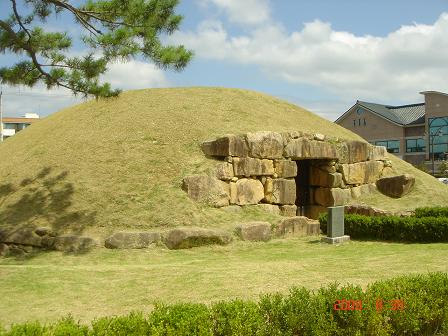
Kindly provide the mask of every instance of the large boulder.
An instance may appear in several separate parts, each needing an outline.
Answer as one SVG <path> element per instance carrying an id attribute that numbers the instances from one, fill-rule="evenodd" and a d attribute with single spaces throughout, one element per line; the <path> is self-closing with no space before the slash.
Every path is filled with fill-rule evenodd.
<path id="1" fill-rule="evenodd" d="M 314 192 L 314 196 L 315 202 L 319 205 L 327 207 L 334 206 L 340 206 L 348 203 L 351 199 L 351 194 L 350 189 L 330 188 L 317 188 Z"/>
<path id="2" fill-rule="evenodd" d="M 294 160 L 303 159 L 335 159 L 339 156 L 337 156 L 336 148 L 333 144 L 325 142 L 313 140 L 309 140 L 305 138 L 300 138 L 298 139 L 292 139 L 286 146 L 284 150 L 284 156 L 290 158 Z"/>
<path id="3" fill-rule="evenodd" d="M 243 205 L 256 204 L 262 200 L 264 196 L 264 191 L 263 184 L 259 180 L 253 179 L 248 179 L 244 178 L 239 180 L 236 182 L 231 182 L 230 185 L 231 203 L 234 204 Z"/>
<path id="4" fill-rule="evenodd" d="M 294 179 L 285 179 L 281 178 L 277 179 L 270 179 L 268 178 L 264 186 L 265 188 L 265 201 L 269 203 L 284 205 L 287 204 L 295 204 L 296 196 L 296 185 Z"/>
<path id="5" fill-rule="evenodd" d="M 161 240 L 161 235 L 157 232 L 116 232 L 105 240 L 105 247 L 112 249 L 137 249 L 146 248 L 150 246 L 151 244 L 156 243 Z"/>
<path id="6" fill-rule="evenodd" d="M 232 238 L 230 234 L 221 230 L 197 228 L 178 228 L 169 231 L 164 237 L 163 240 L 166 246 L 170 249 L 185 249 L 199 246 L 208 245 L 212 245 L 216 244 L 221 245 L 225 245 L 231 242 Z"/>
<path id="7" fill-rule="evenodd" d="M 202 142 L 201 148 L 205 155 L 210 156 L 224 157 L 229 156 L 233 156 L 244 157 L 248 155 L 248 147 L 245 140 L 242 136 L 234 135 L 226 135 L 224 136 L 213 140 Z"/>
<path id="8" fill-rule="evenodd" d="M 229 196 L 230 192 L 229 188 L 229 184 L 214 177 L 206 175 L 191 175 L 193 176 L 188 176 L 183 179 L 182 189 L 187 192 L 188 196 L 194 200 L 197 201 L 206 203 L 216 207 L 220 207 L 224 206 L 229 205 Z"/>
<path id="9" fill-rule="evenodd" d="M 25 246 L 46 247 L 46 239 L 49 237 L 53 237 L 57 235 L 50 228 L 46 227 L 24 227 L 16 228 L 12 227 L 6 228 L 0 228 L 0 243 L 13 244 Z"/>
<path id="10" fill-rule="evenodd" d="M 379 191 L 384 194 L 390 197 L 399 198 L 409 193 L 412 189 L 415 183 L 415 177 L 409 174 L 405 174 L 401 175 L 388 177 L 384 177 L 376 181 L 376 185 Z"/>
<path id="11" fill-rule="evenodd" d="M 272 159 L 281 158 L 283 153 L 283 139 L 281 134 L 275 132 L 265 131 L 261 131 L 259 132 L 251 133 L 247 133 L 246 137 L 249 148 L 250 156 L 257 158 L 265 158 Z"/>
<path id="12" fill-rule="evenodd" d="M 234 176 L 244 176 L 248 177 L 251 176 L 274 175 L 274 170 L 273 161 L 268 159 L 246 158 L 234 158 L 233 160 Z"/>
<path id="13" fill-rule="evenodd" d="M 240 224 L 236 227 L 236 233 L 242 240 L 253 241 L 267 241 L 271 239 L 271 225 L 267 222 L 250 222 L 246 223 Z"/>

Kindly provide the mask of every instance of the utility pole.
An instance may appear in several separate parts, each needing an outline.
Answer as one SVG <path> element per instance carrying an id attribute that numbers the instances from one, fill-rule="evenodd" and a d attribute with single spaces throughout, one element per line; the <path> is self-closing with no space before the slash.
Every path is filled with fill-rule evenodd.
<path id="1" fill-rule="evenodd" d="M 3 117 L 2 100 L 2 90 L 0 87 L 0 142 L 3 142 L 4 138 L 3 131 Z"/>

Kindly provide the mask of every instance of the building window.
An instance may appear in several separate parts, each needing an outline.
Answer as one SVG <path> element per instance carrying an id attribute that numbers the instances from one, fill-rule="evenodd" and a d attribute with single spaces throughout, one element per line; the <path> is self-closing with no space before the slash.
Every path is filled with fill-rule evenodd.
<path id="1" fill-rule="evenodd" d="M 356 120 L 353 120 L 353 124 L 355 128 L 356 126 Z"/>
<path id="2" fill-rule="evenodd" d="M 442 159 L 445 157 L 445 153 L 448 153 L 448 117 L 439 117 L 435 118 L 428 118 L 429 140 L 429 144 L 430 146 L 429 151 L 432 156 L 432 149 L 434 152 L 434 159 Z"/>
<path id="3" fill-rule="evenodd" d="M 386 148 L 389 153 L 399 153 L 400 143 L 400 141 L 398 140 L 384 140 L 382 141 L 377 141 L 376 140 L 375 145 L 379 146 L 383 146 L 386 147 Z"/>
<path id="4" fill-rule="evenodd" d="M 417 138 L 419 139 L 407 139 L 406 142 L 406 151 L 407 153 L 420 152 L 425 152 L 426 150 L 425 143 L 425 139 L 421 138 Z"/>
<path id="5" fill-rule="evenodd" d="M 361 119 L 358 119 L 358 126 L 361 126 Z"/>
<path id="6" fill-rule="evenodd" d="M 366 125 L 366 119 L 364 117 L 363 121 L 365 127 Z"/>
<path id="7" fill-rule="evenodd" d="M 3 128 L 6 129 L 15 129 L 13 130 L 17 129 L 17 127 L 18 125 L 14 123 L 4 123 L 4 124 Z"/>

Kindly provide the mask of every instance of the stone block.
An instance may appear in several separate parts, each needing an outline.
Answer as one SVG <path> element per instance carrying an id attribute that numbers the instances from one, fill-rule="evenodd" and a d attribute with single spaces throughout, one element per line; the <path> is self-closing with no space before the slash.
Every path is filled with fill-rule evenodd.
<path id="1" fill-rule="evenodd" d="M 301 159 L 336 159 L 337 157 L 336 149 L 335 145 L 325 142 L 313 140 L 309 140 L 304 138 L 298 139 L 292 139 L 285 147 L 284 152 L 284 156 L 290 158 L 294 160 Z"/>
<path id="2" fill-rule="evenodd" d="M 325 135 L 319 133 L 315 133 L 314 135 L 313 133 L 313 139 L 319 141 L 325 141 Z"/>
<path id="3" fill-rule="evenodd" d="M 373 161 L 382 160 L 386 160 L 387 158 L 387 152 L 386 147 L 382 146 L 379 146 L 369 145 L 369 160 Z"/>
<path id="4" fill-rule="evenodd" d="M 297 176 L 297 164 L 295 161 L 285 160 L 277 160 L 275 161 L 274 162 L 274 170 L 277 175 L 277 177 L 282 178 L 288 178 Z"/>
<path id="5" fill-rule="evenodd" d="M 342 181 L 342 174 L 340 173 L 328 173 L 327 171 L 321 170 L 318 168 L 316 169 L 311 169 L 310 176 L 310 185 L 315 186 L 319 186 L 328 187 L 332 188 L 341 187 Z"/>
<path id="6" fill-rule="evenodd" d="M 353 199 L 357 199 L 364 195 L 368 194 L 373 191 L 371 190 L 373 189 L 371 184 L 362 184 L 364 185 L 357 186 L 350 188 L 351 192 L 351 196 Z"/>
<path id="7" fill-rule="evenodd" d="M 343 164 L 339 166 L 343 175 L 343 178 L 346 184 L 362 184 L 375 182 L 380 176 L 382 172 L 384 166 L 382 161 L 369 161 L 365 162 L 361 162 L 352 164 Z"/>
<path id="8" fill-rule="evenodd" d="M 276 235 L 281 237 L 306 236 L 308 235 L 308 218 L 303 216 L 296 216 L 294 217 L 286 218 L 281 220 L 278 225 L 276 231 Z"/>
<path id="9" fill-rule="evenodd" d="M 365 142 L 361 141 L 347 141 L 348 151 L 348 163 L 354 163 L 367 161 L 369 158 L 369 144 Z"/>
<path id="10" fill-rule="evenodd" d="M 349 150 L 348 145 L 346 142 L 338 142 L 340 143 L 336 143 L 335 145 L 338 161 L 341 164 L 348 164 L 350 160 L 349 154 Z"/>
<path id="11" fill-rule="evenodd" d="M 327 213 L 327 208 L 323 206 L 317 205 L 309 205 L 311 206 L 306 206 L 304 209 L 305 215 L 309 218 L 314 219 L 318 219 L 321 214 L 323 213 Z"/>
<path id="12" fill-rule="evenodd" d="M 259 131 L 261 132 L 249 133 L 246 135 L 249 151 L 251 157 L 271 159 L 282 158 L 283 150 L 283 139 L 281 134 L 276 132 L 264 131 Z"/>
<path id="13" fill-rule="evenodd" d="M 236 228 L 236 233 L 240 239 L 247 241 L 267 241 L 271 239 L 271 227 L 270 223 L 266 222 L 249 222 L 247 223 L 239 224 Z"/>
<path id="14" fill-rule="evenodd" d="M 225 245 L 231 242 L 232 238 L 230 234 L 226 232 L 220 230 L 216 230 L 199 228 L 178 228 L 169 231 L 163 238 L 165 245 L 170 249 L 185 249 L 199 246 L 208 245 L 212 245 L 216 244 L 221 245 Z"/>
<path id="15" fill-rule="evenodd" d="M 320 233 L 320 222 L 317 220 L 310 220 L 308 221 L 307 234 L 308 236 L 317 235 L 321 234 Z"/>
<path id="16" fill-rule="evenodd" d="M 259 204 L 255 205 L 256 208 L 261 210 L 267 213 L 273 214 L 275 215 L 279 215 L 281 210 L 280 209 L 278 205 L 261 203 L 262 204 Z"/>
<path id="17" fill-rule="evenodd" d="M 231 156 L 246 157 L 248 154 L 248 147 L 245 140 L 242 136 L 234 135 L 225 135 L 225 136 L 212 140 L 206 141 L 202 143 L 201 148 L 205 155 L 209 156 L 213 156 L 222 157 Z"/>
<path id="18" fill-rule="evenodd" d="M 415 182 L 415 177 L 409 174 L 404 174 L 402 175 L 387 177 L 382 178 L 376 181 L 376 185 L 379 191 L 384 194 L 390 197 L 398 198 L 402 197 L 410 192 L 414 186 Z"/>
<path id="19" fill-rule="evenodd" d="M 279 207 L 280 213 L 280 215 L 287 217 L 293 217 L 297 215 L 297 206 L 295 205 L 282 205 Z"/>
<path id="20" fill-rule="evenodd" d="M 224 206 L 229 205 L 229 201 L 230 189 L 229 184 L 223 181 L 218 180 L 216 177 L 212 177 L 207 175 L 191 175 L 193 176 L 188 176 L 183 179 L 182 189 L 187 192 L 188 196 L 193 200 L 206 203 L 216 207 L 220 207 Z"/>
<path id="21" fill-rule="evenodd" d="M 295 180 L 291 179 L 285 179 L 281 178 L 279 179 L 268 179 L 265 185 L 265 198 L 266 202 L 270 203 L 279 204 L 295 204 L 296 196 L 296 187 Z"/>
<path id="22" fill-rule="evenodd" d="M 273 175 L 274 171 L 273 160 L 263 159 L 251 158 L 234 158 L 233 162 L 234 174 L 236 176 L 245 176 L 247 177 L 252 176 Z"/>
<path id="23" fill-rule="evenodd" d="M 161 235 L 157 232 L 116 232 L 105 240 L 105 247 L 112 249 L 140 249 L 149 247 L 151 244 L 156 243 L 161 240 Z"/>
<path id="24" fill-rule="evenodd" d="M 253 179 L 244 179 L 240 179 L 235 183 L 231 182 L 230 187 L 231 199 L 231 203 L 234 204 L 243 205 L 256 204 L 262 200 L 264 196 L 264 189 L 262 184 L 259 180 Z"/>
<path id="25" fill-rule="evenodd" d="M 351 200 L 351 194 L 350 189 L 330 188 L 322 188 L 324 187 L 315 189 L 314 196 L 315 202 L 319 205 L 327 207 L 334 206 L 338 206 L 346 204 Z"/>
<path id="26" fill-rule="evenodd" d="M 228 181 L 232 180 L 233 176 L 234 178 L 234 173 L 233 166 L 231 163 L 227 162 L 221 162 L 216 165 L 216 177 L 221 180 Z"/>

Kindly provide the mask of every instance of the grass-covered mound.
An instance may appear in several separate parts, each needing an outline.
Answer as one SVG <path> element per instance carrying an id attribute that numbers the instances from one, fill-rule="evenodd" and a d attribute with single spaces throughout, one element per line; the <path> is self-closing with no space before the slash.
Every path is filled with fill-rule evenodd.
<path id="1" fill-rule="evenodd" d="M 0 145 L 0 225 L 23 225 L 28 224 L 51 226 L 55 229 L 89 230 L 102 233 L 120 228 L 134 228 L 167 227 L 186 225 L 207 226 L 225 226 L 236 221 L 267 216 L 250 210 L 233 214 L 202 206 L 190 200 L 180 188 L 181 180 L 185 175 L 205 171 L 212 166 L 213 161 L 205 158 L 198 145 L 206 139 L 228 133 L 241 133 L 260 130 L 302 130 L 308 132 L 316 132 L 347 139 L 360 139 L 355 134 L 302 108 L 269 96 L 251 91 L 217 88 L 181 88 L 177 89 L 156 89 L 125 92 L 119 98 L 87 102 L 58 112 L 36 123 Z M 448 203 L 448 188 L 428 175 L 393 157 L 393 162 L 398 171 L 413 173 L 418 180 L 412 193 L 399 200 L 393 200 L 380 195 L 371 196 L 368 203 L 380 208 L 405 209 L 421 206 Z"/>

